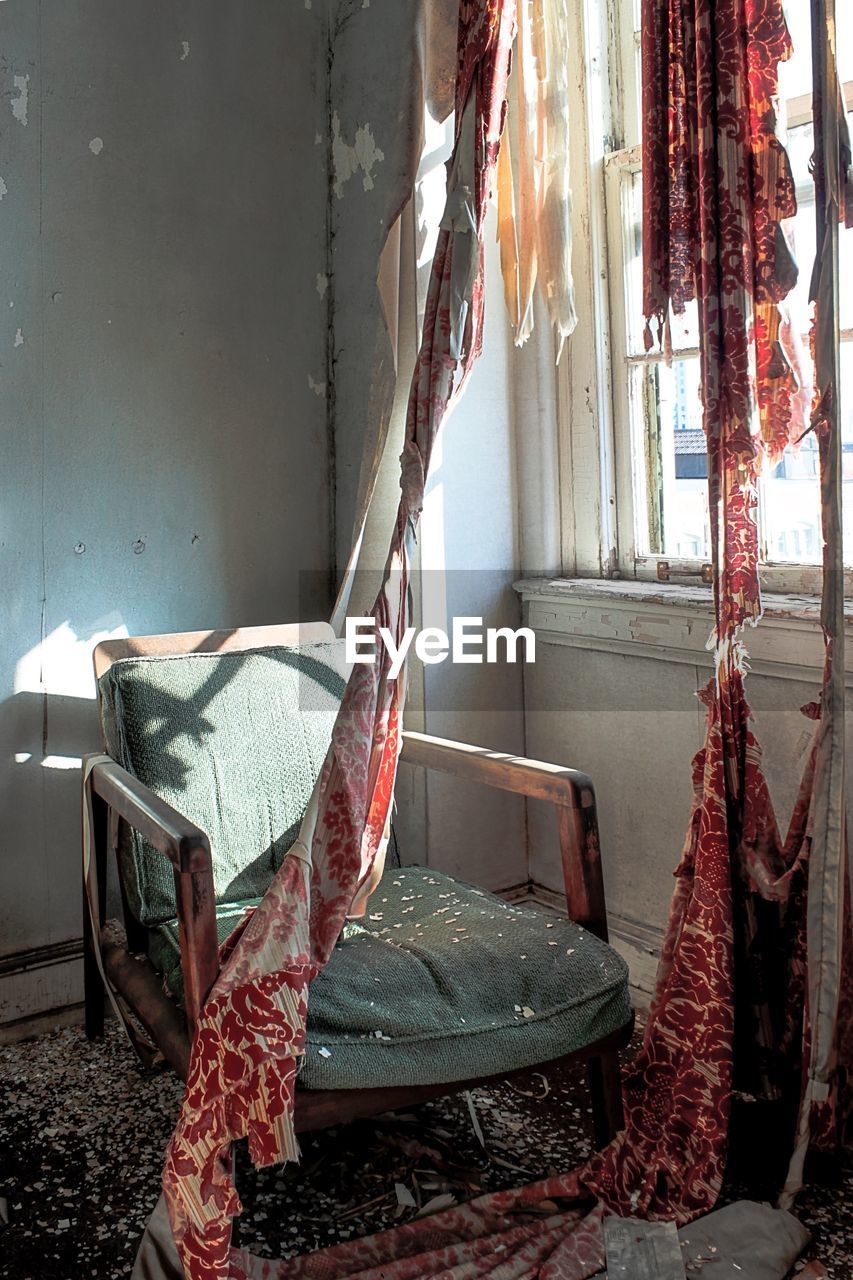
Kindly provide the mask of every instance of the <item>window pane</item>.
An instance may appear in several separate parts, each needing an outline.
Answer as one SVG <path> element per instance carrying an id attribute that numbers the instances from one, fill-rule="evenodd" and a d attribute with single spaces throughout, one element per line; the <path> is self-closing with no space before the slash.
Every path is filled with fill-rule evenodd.
<path id="1" fill-rule="evenodd" d="M 671 366 L 655 361 L 633 366 L 632 402 L 635 420 L 635 467 L 637 489 L 646 496 L 645 525 L 638 531 L 641 552 L 678 557 L 706 559 L 710 553 L 707 488 L 707 466 L 706 445 L 699 394 L 699 361 L 695 358 L 673 361 Z"/>
<path id="2" fill-rule="evenodd" d="M 769 562 L 817 563 L 821 560 L 820 500 L 817 444 L 813 436 L 808 436 L 796 451 L 789 447 L 780 462 L 763 478 L 761 495 L 766 557 Z"/>
<path id="3" fill-rule="evenodd" d="M 793 55 L 788 61 L 779 64 L 780 98 L 788 99 L 811 93 L 812 83 L 811 54 L 811 20 L 809 0 L 784 0 L 784 11 L 793 46 Z"/>
<path id="4" fill-rule="evenodd" d="M 761 498 L 767 561 L 774 562 L 819 563 L 822 556 L 818 448 L 814 435 L 808 435 L 797 450 L 789 447 L 778 465 L 763 479 Z M 845 563 L 853 565 L 853 342 L 847 341 L 841 345 L 841 419 L 843 494 L 843 528 Z"/>

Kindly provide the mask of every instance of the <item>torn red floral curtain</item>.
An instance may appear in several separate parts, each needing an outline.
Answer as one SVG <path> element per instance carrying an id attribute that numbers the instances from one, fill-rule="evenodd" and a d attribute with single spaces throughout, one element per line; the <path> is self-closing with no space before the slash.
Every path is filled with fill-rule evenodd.
<path id="1" fill-rule="evenodd" d="M 718 959 L 711 988 L 717 1023 L 713 1087 L 721 1103 L 721 1119 L 705 1118 L 716 1135 L 707 1172 L 719 1186 L 731 1089 L 802 1104 L 798 1151 L 785 1193 L 788 1203 L 798 1188 L 812 1115 L 815 1138 L 837 1145 L 849 1102 L 850 1051 L 838 1005 L 850 1000 L 849 908 L 845 918 L 844 730 L 841 583 L 840 469 L 830 466 L 840 427 L 819 410 L 828 384 L 819 364 L 813 427 L 820 437 L 825 552 L 823 625 L 828 658 L 820 702 L 802 709 L 819 723 L 786 840 L 780 839 L 743 690 L 747 658 L 738 633 L 759 619 L 757 476 L 806 430 L 798 374 L 802 359 L 783 300 L 797 278 L 783 225 L 796 211 L 794 184 L 776 128 L 778 62 L 791 54 L 781 0 L 746 0 L 742 3 L 644 0 L 644 310 L 664 339 L 669 309 L 679 314 L 695 298 L 699 322 L 703 414 L 707 440 L 712 552 L 714 565 L 716 678 L 703 694 L 709 708 L 709 735 L 696 767 L 695 835 L 679 870 L 680 883 L 670 930 L 671 976 L 663 968 L 661 999 L 668 999 L 699 876 L 714 871 L 703 890 L 716 902 Z M 817 128 L 821 103 L 838 101 L 834 77 L 814 80 Z M 838 145 L 823 170 L 831 188 L 837 186 Z M 816 46 L 833 23 L 815 22 Z M 838 199 L 828 221 L 839 222 Z"/>
<path id="2" fill-rule="evenodd" d="M 308 984 L 326 963 L 347 915 L 380 873 L 399 752 L 405 679 L 390 680 L 388 651 L 377 642 L 378 662 L 354 666 L 333 732 L 332 744 L 299 834 L 262 902 L 224 945 L 220 972 L 195 1029 L 187 1087 L 180 1117 L 168 1149 L 164 1177 L 164 1194 L 182 1267 L 189 1280 L 214 1280 L 245 1274 L 253 1262 L 231 1251 L 231 1218 L 241 1212 L 232 1172 L 231 1143 L 245 1136 L 256 1167 L 298 1158 L 292 1115 L 297 1062 L 304 1050 Z M 430 278 L 421 347 L 412 383 L 401 466 L 402 494 L 383 584 L 373 610 L 375 634 L 387 627 L 399 645 L 410 615 L 409 564 L 433 447 L 440 425 L 481 350 L 483 309 L 483 229 L 503 125 L 514 20 L 514 0 L 461 0 L 459 21 L 455 146 L 449 174 L 447 202 Z"/>

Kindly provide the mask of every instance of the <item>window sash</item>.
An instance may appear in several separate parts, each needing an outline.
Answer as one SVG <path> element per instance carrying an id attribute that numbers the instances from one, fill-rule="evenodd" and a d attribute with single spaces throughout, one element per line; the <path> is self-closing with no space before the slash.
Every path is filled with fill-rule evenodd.
<path id="1" fill-rule="evenodd" d="M 631 351 L 628 324 L 633 299 L 629 297 L 628 267 L 631 229 L 628 211 L 631 178 L 642 168 L 641 146 L 630 146 L 609 152 L 604 161 L 606 235 L 611 336 L 613 434 L 615 455 L 616 517 L 619 550 L 618 569 L 622 576 L 644 580 L 661 580 L 668 565 L 669 581 L 700 577 L 703 564 L 702 558 L 680 557 L 644 551 L 644 545 L 650 545 L 648 524 L 653 515 L 649 498 L 646 440 L 637 438 L 646 419 L 632 408 L 631 370 L 639 366 L 664 359 L 657 353 Z M 821 568 L 818 563 L 782 562 L 763 558 L 758 569 L 763 589 L 774 592 L 818 594 L 821 588 Z M 699 356 L 698 347 L 684 345 L 673 348 L 673 356 L 682 360 Z M 845 570 L 845 593 L 853 590 L 853 569 Z M 764 523 L 759 504 L 759 534 L 764 544 Z M 853 342 L 853 330 L 843 330 L 842 341 Z"/>

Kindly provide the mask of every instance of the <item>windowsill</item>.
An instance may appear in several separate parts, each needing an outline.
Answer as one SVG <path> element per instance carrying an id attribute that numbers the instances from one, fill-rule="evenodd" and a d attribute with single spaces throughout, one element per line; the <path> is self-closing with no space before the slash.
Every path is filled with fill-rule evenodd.
<path id="1" fill-rule="evenodd" d="M 710 668 L 714 659 L 707 646 L 713 620 L 713 594 L 711 586 L 627 580 L 524 578 L 513 585 L 522 602 L 525 624 L 533 629 L 541 643 L 607 651 Z M 764 615 L 758 628 L 746 627 L 743 639 L 750 656 L 750 668 L 757 673 L 813 682 L 824 664 L 824 646 L 820 623 L 820 600 L 813 596 L 765 592 L 763 596 Z M 845 604 L 849 632 L 853 632 L 853 601 Z M 847 678 L 853 687 L 853 671 Z"/>
<path id="2" fill-rule="evenodd" d="M 560 599 L 571 598 L 609 599 L 639 603 L 666 604 L 683 608 L 713 608 L 713 592 L 711 586 L 673 582 L 646 581 L 637 579 L 548 578 L 523 578 L 513 584 L 515 590 L 524 599 L 536 597 Z M 817 622 L 820 616 L 820 597 L 806 593 L 783 593 L 763 590 L 762 597 L 765 619 L 788 617 Z M 853 599 L 845 602 L 845 614 L 853 623 Z"/>

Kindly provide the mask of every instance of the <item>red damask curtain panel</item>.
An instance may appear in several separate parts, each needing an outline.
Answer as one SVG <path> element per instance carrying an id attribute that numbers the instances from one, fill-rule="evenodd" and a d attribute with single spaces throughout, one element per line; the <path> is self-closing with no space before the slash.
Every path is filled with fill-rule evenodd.
<path id="1" fill-rule="evenodd" d="M 705 1168 L 719 1182 L 731 1088 L 786 1101 L 801 1116 L 786 1200 L 797 1190 L 810 1132 L 825 1143 L 836 1140 L 850 1106 L 849 1014 L 851 959 L 844 793 L 843 629 L 837 347 L 837 226 L 844 204 L 843 120 L 834 61 L 832 0 L 814 8 L 816 178 L 822 279 L 836 278 L 834 311 L 825 282 L 816 320 L 817 391 L 810 429 L 817 431 L 821 450 L 826 670 L 820 701 L 802 710 L 819 723 L 787 837 L 780 839 L 745 696 L 743 628 L 760 620 L 756 478 L 809 426 L 799 411 L 794 359 L 786 352 L 783 301 L 797 277 L 784 226 L 796 210 L 794 184 L 777 128 L 778 63 L 791 53 L 780 0 L 643 0 L 644 309 L 649 322 L 646 342 L 665 341 L 668 315 L 697 300 L 714 571 L 716 677 L 703 694 L 709 709 L 708 739 L 694 766 L 696 797 L 691 833 L 681 866 L 660 999 L 666 1007 L 690 971 L 705 973 L 711 998 L 702 1008 L 681 1004 L 683 1032 L 699 1024 L 704 1059 L 715 1066 L 703 1110 L 704 1127 L 718 1153 Z M 827 112 L 834 118 L 834 140 L 826 145 Z M 835 228 L 834 252 L 823 231 Z"/>

